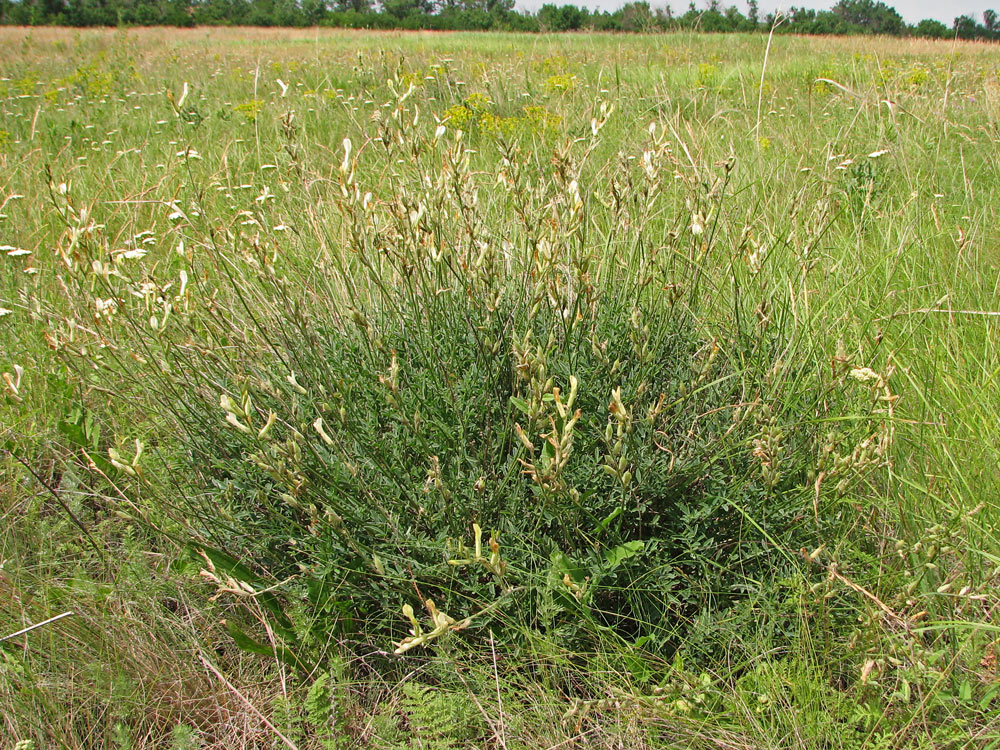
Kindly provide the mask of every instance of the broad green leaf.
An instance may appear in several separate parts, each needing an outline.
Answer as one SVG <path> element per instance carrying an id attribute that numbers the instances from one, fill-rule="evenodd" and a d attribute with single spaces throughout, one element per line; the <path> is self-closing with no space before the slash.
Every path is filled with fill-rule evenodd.
<path id="1" fill-rule="evenodd" d="M 526 415 L 530 414 L 529 413 L 529 406 L 525 400 L 512 396 L 508 399 L 513 406 Z"/>
<path id="2" fill-rule="evenodd" d="M 636 540 L 621 544 L 609 550 L 605 554 L 605 569 L 608 573 L 613 570 L 626 560 L 639 554 L 644 549 L 644 542 Z"/>
<path id="3" fill-rule="evenodd" d="M 301 664 L 292 652 L 284 646 L 277 645 L 273 646 L 259 642 L 248 635 L 232 620 L 227 620 L 225 626 L 227 631 L 233 639 L 234 643 L 242 650 L 251 653 L 267 656 L 273 656 L 289 666 L 295 668 L 300 668 Z"/>

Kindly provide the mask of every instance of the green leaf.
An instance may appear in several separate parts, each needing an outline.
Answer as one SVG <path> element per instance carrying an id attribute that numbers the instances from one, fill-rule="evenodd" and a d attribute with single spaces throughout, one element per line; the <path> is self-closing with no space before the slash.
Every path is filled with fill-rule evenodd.
<path id="1" fill-rule="evenodd" d="M 553 460 L 555 456 L 555 447 L 550 441 L 546 440 L 543 445 L 542 456 L 548 460 Z"/>
<path id="2" fill-rule="evenodd" d="M 276 645 L 272 647 L 271 645 L 260 643 L 245 633 L 240 626 L 231 620 L 227 620 L 225 626 L 227 631 L 238 648 L 249 653 L 275 657 L 287 665 L 294 668 L 300 668 L 301 664 L 292 652 L 283 646 Z"/>
<path id="3" fill-rule="evenodd" d="M 1000 685 L 995 685 L 988 690 L 979 702 L 979 706 L 980 710 L 985 711 L 996 698 L 1000 690 Z"/>
<path id="4" fill-rule="evenodd" d="M 972 685 L 967 677 L 961 684 L 959 690 L 959 698 L 964 702 L 970 701 L 972 698 Z"/>
<path id="5" fill-rule="evenodd" d="M 93 412 L 87 412 L 84 425 L 84 432 L 89 441 L 90 448 L 95 452 L 99 450 L 99 444 L 101 432 L 101 425 L 96 421 Z"/>
<path id="6" fill-rule="evenodd" d="M 508 399 L 513 406 L 526 415 L 529 415 L 529 406 L 525 400 L 512 396 Z"/>
<path id="7" fill-rule="evenodd" d="M 600 535 L 606 530 L 609 524 L 622 514 L 623 510 L 622 506 L 618 506 L 598 524 L 595 530 L 595 535 Z"/>
<path id="8" fill-rule="evenodd" d="M 653 675 L 652 671 L 647 660 L 638 654 L 625 654 L 623 661 L 637 684 L 643 686 L 649 683 Z"/>
<path id="9" fill-rule="evenodd" d="M 619 566 L 622 562 L 639 554 L 644 549 L 644 542 L 636 540 L 616 546 L 605 553 L 605 571 L 610 572 Z"/>
<path id="10" fill-rule="evenodd" d="M 56 428 L 68 439 L 77 446 L 84 448 L 88 447 L 85 431 L 81 425 L 65 420 L 60 420 Z"/>
<path id="11" fill-rule="evenodd" d="M 275 651 L 270 647 L 260 643 L 249 636 L 232 620 L 227 620 L 225 626 L 227 631 L 233 639 L 235 643 L 240 649 L 249 653 L 253 653 L 263 655 L 272 655 Z"/>

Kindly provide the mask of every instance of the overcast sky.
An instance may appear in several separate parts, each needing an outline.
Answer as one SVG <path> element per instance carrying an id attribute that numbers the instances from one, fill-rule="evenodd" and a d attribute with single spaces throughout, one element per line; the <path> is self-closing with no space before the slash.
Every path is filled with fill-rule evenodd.
<path id="1" fill-rule="evenodd" d="M 933 18 L 941 21 L 950 27 L 955 17 L 964 14 L 973 15 L 980 22 L 983 10 L 993 7 L 1000 11 L 1000 0 L 914 0 L 882 0 L 896 9 L 908 23 L 914 23 L 926 18 Z M 544 2 L 554 2 L 557 6 L 570 2 L 577 5 L 600 10 L 613 10 L 623 5 L 626 0 L 517 0 L 517 9 L 537 10 Z M 777 0 L 758 0 L 762 15 L 778 8 L 786 8 L 793 6 L 821 9 L 827 9 L 833 6 L 837 0 L 794 0 L 790 2 L 781 2 Z M 746 15 L 747 9 L 746 0 L 722 0 L 722 6 L 727 7 L 734 4 Z M 689 0 L 672 0 L 670 4 L 673 10 L 683 12 L 687 9 Z M 652 7 L 662 7 L 667 4 L 667 0 L 649 0 Z M 695 0 L 697 7 L 705 7 L 705 0 Z"/>

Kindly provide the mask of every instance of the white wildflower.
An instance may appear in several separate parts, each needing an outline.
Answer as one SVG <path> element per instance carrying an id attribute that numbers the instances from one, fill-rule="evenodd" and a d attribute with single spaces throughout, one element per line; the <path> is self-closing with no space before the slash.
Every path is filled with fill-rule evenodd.
<path id="1" fill-rule="evenodd" d="M 25 372 L 24 367 L 14 364 L 14 374 L 7 372 L 2 373 L 2 377 L 15 400 L 20 401 L 19 395 L 22 378 Z"/>
<path id="2" fill-rule="evenodd" d="M 860 382 L 866 382 L 881 381 L 881 377 L 877 372 L 870 368 L 866 367 L 854 368 L 849 373 L 852 378 Z"/>
<path id="3" fill-rule="evenodd" d="M 702 235 L 705 230 L 705 224 L 706 220 L 704 214 L 700 211 L 693 214 L 690 229 L 693 235 L 698 236 Z"/>
<path id="4" fill-rule="evenodd" d="M 187 218 L 186 217 L 183 211 L 175 200 L 170 203 L 171 212 L 168 216 L 168 220 L 175 221 Z"/>
<path id="5" fill-rule="evenodd" d="M 334 442 L 324 429 L 323 421 L 322 417 L 318 417 L 312 424 L 313 427 L 327 446 L 332 446 Z"/>
<path id="6" fill-rule="evenodd" d="M 342 172 L 347 172 L 350 165 L 350 158 L 353 146 L 351 140 L 348 138 L 344 138 L 343 142 L 344 154 L 344 158 L 340 168 Z"/>
<path id="7" fill-rule="evenodd" d="M 580 194 L 578 182 L 576 180 L 572 180 L 569 184 L 567 190 L 573 203 L 573 211 L 579 211 L 583 206 L 583 202 Z"/>
<path id="8" fill-rule="evenodd" d="M 99 298 L 95 298 L 94 300 L 96 312 L 99 316 L 106 317 L 110 317 L 117 309 L 117 302 L 112 298 L 103 299 Z"/>
<path id="9" fill-rule="evenodd" d="M 647 149 L 643 153 L 642 162 L 643 168 L 649 178 L 654 179 L 656 175 L 656 170 L 653 161 L 652 152 Z"/>

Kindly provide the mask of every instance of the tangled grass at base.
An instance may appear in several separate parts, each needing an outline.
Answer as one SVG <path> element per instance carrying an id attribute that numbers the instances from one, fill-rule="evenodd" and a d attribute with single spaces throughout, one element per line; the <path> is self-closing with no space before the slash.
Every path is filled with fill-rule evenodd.
<path id="1" fill-rule="evenodd" d="M 984 747 L 1000 739 L 996 724 L 996 522 L 998 392 L 996 166 L 1000 55 L 990 48 L 881 39 L 877 56 L 856 40 L 776 39 L 762 78 L 764 40 L 753 37 L 546 37 L 529 45 L 512 35 L 373 35 L 303 31 L 87 32 L 2 30 L 14 64 L 2 87 L 0 340 L 3 344 L 3 513 L 14 521 L 0 536 L 0 585 L 16 606 L 0 617 L 0 636 L 68 610 L 80 613 L 0 649 L 0 713 L 11 737 L 43 746 L 231 746 L 257 735 L 299 747 L 676 746 Z M 113 636 L 124 621 L 169 630 L 168 647 Z M 112 677 L 75 673 L 72 643 L 83 640 Z M 238 727 L 247 700 L 264 723 Z"/>

